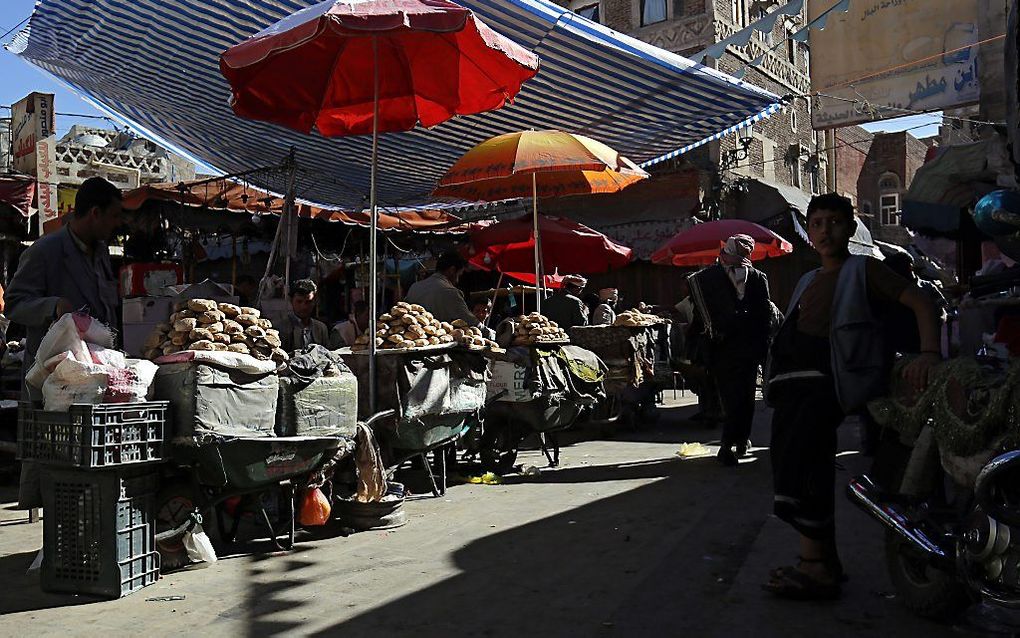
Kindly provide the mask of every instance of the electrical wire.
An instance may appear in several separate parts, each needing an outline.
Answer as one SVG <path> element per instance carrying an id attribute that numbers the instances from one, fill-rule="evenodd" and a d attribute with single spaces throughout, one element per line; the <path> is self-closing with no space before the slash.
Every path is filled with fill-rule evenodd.
<path id="1" fill-rule="evenodd" d="M 0 41 L 4 40 L 8 36 L 16 30 L 21 27 L 30 20 L 31 16 L 30 14 L 13 27 L 8 30 L 2 35 L 0 35 Z"/>
<path id="2" fill-rule="evenodd" d="M 815 154 L 820 155 L 833 150 L 850 146 L 855 147 L 860 144 L 871 143 L 874 139 L 865 139 L 867 140 L 848 141 L 828 147 L 818 149 Z M 750 168 L 763 166 L 767 164 L 782 161 L 786 161 L 786 157 L 778 157 L 771 160 L 764 160 L 759 162 L 747 163 L 741 163 L 727 170 Z M 929 122 L 904 129 L 894 132 L 906 132 L 933 125 Z M 935 115 L 928 112 L 926 115 Z"/>

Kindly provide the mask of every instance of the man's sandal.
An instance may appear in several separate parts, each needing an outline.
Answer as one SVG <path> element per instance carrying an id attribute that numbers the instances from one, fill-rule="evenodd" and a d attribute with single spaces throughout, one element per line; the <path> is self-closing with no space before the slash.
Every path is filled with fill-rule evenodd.
<path id="1" fill-rule="evenodd" d="M 762 589 L 782 598 L 803 601 L 824 601 L 837 599 L 841 593 L 841 587 L 838 582 L 827 583 L 817 580 L 805 573 L 794 569 L 790 571 L 783 571 L 778 577 L 762 585 Z"/>

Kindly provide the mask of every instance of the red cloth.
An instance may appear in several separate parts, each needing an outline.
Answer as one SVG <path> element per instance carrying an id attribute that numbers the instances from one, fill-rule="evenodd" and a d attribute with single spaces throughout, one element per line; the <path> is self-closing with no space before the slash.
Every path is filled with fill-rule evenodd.
<path id="1" fill-rule="evenodd" d="M 11 177 L 7 178 L 0 178 L 0 201 L 9 204 L 23 216 L 28 218 L 32 213 L 32 204 L 35 196 L 36 186 L 35 178 L 27 177 Z"/>
<path id="2" fill-rule="evenodd" d="M 409 131 L 418 123 L 430 128 L 454 116 L 491 111 L 511 102 L 523 83 L 538 71 L 538 57 L 483 24 L 468 9 L 447 0 L 340 0 L 316 5 L 292 15 L 221 54 L 220 69 L 232 87 L 234 112 L 241 117 L 272 122 L 307 133 L 315 128 L 326 137 L 372 134 L 375 57 L 379 71 L 379 132 Z"/>

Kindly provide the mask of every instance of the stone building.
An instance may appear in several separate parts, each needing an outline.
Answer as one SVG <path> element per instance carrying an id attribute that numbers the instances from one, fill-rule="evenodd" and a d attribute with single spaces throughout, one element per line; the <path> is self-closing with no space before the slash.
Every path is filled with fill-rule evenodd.
<path id="1" fill-rule="evenodd" d="M 802 97 L 810 91 L 808 46 L 788 37 L 805 24 L 805 14 L 779 18 L 771 34 L 755 33 L 746 47 L 729 47 L 719 60 L 707 59 L 706 64 L 730 75 L 744 73 L 743 80 L 787 99 L 785 108 L 750 128 L 695 149 L 676 160 L 652 168 L 653 180 L 693 185 L 697 192 L 673 192 L 673 200 L 690 203 L 683 216 L 696 212 L 703 217 L 738 217 L 764 224 L 795 243 L 795 257 L 762 264 L 773 283 L 773 293 L 782 302 L 791 292 L 799 275 L 811 265 L 814 256 L 803 239 L 803 230 L 790 212 L 804 212 L 811 195 L 831 189 L 833 156 L 826 152 L 826 134 L 812 130 L 809 99 Z M 689 58 L 713 44 L 731 36 L 785 2 L 774 0 L 558 0 L 562 5 L 614 29 L 651 44 Z M 670 293 L 660 277 L 649 277 L 650 271 L 631 276 L 623 272 L 597 277 L 595 283 L 635 287 L 630 297 L 668 303 Z M 638 220 L 655 207 L 647 204 L 642 211 L 625 206 L 621 197 L 616 215 Z M 599 228 L 612 236 L 613 228 Z M 760 57 L 761 63 L 752 67 L 750 63 Z M 625 244 L 631 238 L 616 237 Z M 625 270 L 648 268 L 636 265 Z"/>
<path id="2" fill-rule="evenodd" d="M 93 176 L 102 176 L 123 189 L 131 189 L 147 183 L 188 181 L 195 178 L 196 171 L 195 164 L 147 140 L 114 130 L 74 125 L 56 144 L 56 166 L 61 186 L 74 186 Z"/>
<path id="3" fill-rule="evenodd" d="M 808 194 L 822 191 L 826 185 L 827 159 L 822 149 L 825 135 L 816 135 L 811 126 L 808 100 L 793 97 L 785 109 L 746 131 L 730 136 L 689 153 L 683 160 L 700 170 L 703 207 L 722 216 L 734 214 L 738 200 L 755 189 L 745 183 L 749 179 L 765 185 L 787 186 Z M 727 38 L 779 5 L 778 1 L 720 0 L 571 0 L 562 4 L 607 26 L 664 49 L 689 57 L 720 40 Z M 745 81 L 781 96 L 799 96 L 809 92 L 808 64 L 810 55 L 807 46 L 789 39 L 788 35 L 803 25 L 803 15 L 778 20 L 772 34 L 756 34 L 745 48 L 729 48 L 720 60 L 709 60 L 708 64 L 728 74 L 733 74 L 746 67 Z M 759 56 L 764 56 L 761 64 L 752 68 L 746 65 Z M 658 168 L 656 172 L 669 170 L 675 166 Z M 766 218 L 771 211 L 761 211 Z"/>

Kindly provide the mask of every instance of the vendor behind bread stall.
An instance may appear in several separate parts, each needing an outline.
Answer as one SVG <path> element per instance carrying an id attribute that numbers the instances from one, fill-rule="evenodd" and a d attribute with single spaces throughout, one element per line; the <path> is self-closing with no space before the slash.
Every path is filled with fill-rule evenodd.
<path id="1" fill-rule="evenodd" d="M 435 272 L 427 278 L 413 284 L 409 289 L 405 302 L 421 305 L 440 321 L 452 323 L 461 319 L 470 326 L 477 326 L 480 322 L 468 306 L 461 290 L 456 286 L 467 265 L 467 261 L 459 254 L 451 251 L 443 254 L 438 258 Z"/>
<path id="2" fill-rule="evenodd" d="M 84 181 L 77 191 L 73 215 L 62 229 L 39 239 L 21 255 L 18 269 L 6 292 L 6 309 L 11 320 L 27 327 L 27 343 L 23 371 L 30 369 L 41 342 L 51 323 L 66 313 L 84 309 L 94 318 L 112 327 L 117 326 L 119 300 L 116 281 L 111 264 L 107 243 L 121 223 L 121 191 L 102 177 L 93 177 Z M 23 462 L 19 507 L 27 509 L 42 506 L 38 475 L 33 463 Z M 23 384 L 22 394 L 27 396 L 28 386 Z"/>
<path id="3" fill-rule="evenodd" d="M 294 282 L 290 288 L 291 312 L 287 318 L 285 326 L 280 331 L 284 349 L 289 353 L 316 344 L 328 347 L 330 343 L 330 334 L 327 325 L 313 317 L 318 300 L 317 295 L 318 290 L 316 283 L 308 279 L 303 279 Z"/>
<path id="4" fill-rule="evenodd" d="M 542 310 L 544 315 L 565 331 L 577 326 L 586 326 L 589 322 L 588 309 L 580 297 L 588 281 L 580 275 L 572 274 L 563 277 L 561 288 L 543 302 Z"/>

